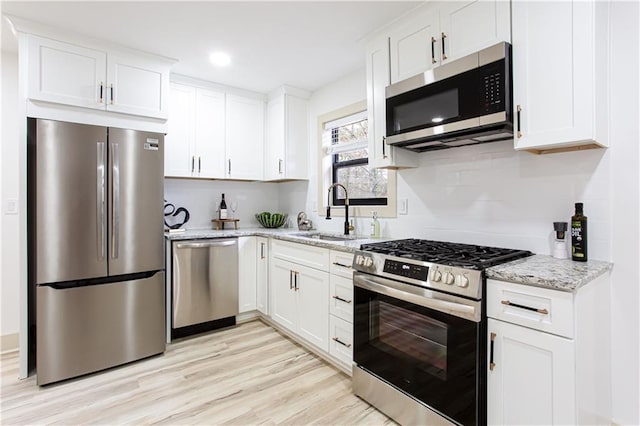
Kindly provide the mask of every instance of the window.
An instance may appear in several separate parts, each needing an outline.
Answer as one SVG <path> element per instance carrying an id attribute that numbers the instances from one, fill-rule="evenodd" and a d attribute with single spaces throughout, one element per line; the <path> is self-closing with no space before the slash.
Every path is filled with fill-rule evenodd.
<path id="1" fill-rule="evenodd" d="M 388 202 L 388 174 L 387 170 L 372 169 L 368 167 L 368 123 L 366 111 L 362 111 L 324 124 L 323 145 L 325 145 L 327 154 L 331 156 L 331 183 L 340 183 L 346 187 L 349 195 L 349 204 L 353 206 L 386 206 Z M 332 193 L 332 204 L 337 205 L 345 205 L 345 192 L 338 187 Z"/>
<path id="2" fill-rule="evenodd" d="M 397 178 L 395 170 L 370 169 L 368 164 L 369 126 L 366 101 L 361 101 L 317 116 L 317 138 L 318 144 L 317 171 L 317 210 L 320 214 L 328 204 L 332 206 L 344 206 L 344 191 L 338 187 L 329 193 L 327 189 L 335 182 L 343 184 L 348 188 L 350 211 L 350 217 L 371 217 L 374 211 L 381 218 L 397 217 L 397 207 L 396 192 Z M 344 208 L 337 208 L 331 212 L 337 217 L 344 215 Z"/>

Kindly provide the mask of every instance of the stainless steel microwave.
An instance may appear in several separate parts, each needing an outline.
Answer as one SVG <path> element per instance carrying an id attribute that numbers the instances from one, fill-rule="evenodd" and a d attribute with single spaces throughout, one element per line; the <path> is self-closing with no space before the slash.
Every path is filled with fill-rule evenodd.
<path id="1" fill-rule="evenodd" d="M 511 44 L 503 42 L 386 87 L 386 144 L 420 152 L 511 139 L 513 135 Z"/>

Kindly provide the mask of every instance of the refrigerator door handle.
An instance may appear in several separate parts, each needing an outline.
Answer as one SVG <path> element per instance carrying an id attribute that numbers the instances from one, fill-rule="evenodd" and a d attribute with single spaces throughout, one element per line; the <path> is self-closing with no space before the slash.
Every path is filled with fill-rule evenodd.
<path id="1" fill-rule="evenodd" d="M 102 261 L 105 257 L 105 210 L 106 202 L 105 161 L 105 142 L 97 142 L 97 210 L 96 208 L 97 216 L 96 228 L 97 232 L 98 259 Z"/>
<path id="2" fill-rule="evenodd" d="M 119 216 L 120 206 L 120 189 L 119 160 L 119 154 L 118 143 L 111 143 L 112 167 L 112 190 L 113 194 L 112 211 L 112 258 L 118 258 L 119 252 L 119 230 L 120 220 Z"/>

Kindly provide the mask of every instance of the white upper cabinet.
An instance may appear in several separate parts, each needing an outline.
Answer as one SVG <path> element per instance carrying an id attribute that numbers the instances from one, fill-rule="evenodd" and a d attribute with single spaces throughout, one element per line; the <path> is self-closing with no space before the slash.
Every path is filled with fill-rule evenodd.
<path id="1" fill-rule="evenodd" d="M 194 168 L 194 176 L 205 178 L 224 178 L 225 164 L 225 92 L 196 88 L 195 134 L 195 145 L 197 149 L 193 159 Z"/>
<path id="2" fill-rule="evenodd" d="M 264 137 L 265 103 L 261 100 L 228 94 L 226 104 L 226 177 L 232 179 L 263 180 L 264 158 Z"/>
<path id="3" fill-rule="evenodd" d="M 471 1 L 458 1 L 444 3 L 440 10 L 440 58 L 442 64 L 473 53 L 502 41 L 510 41 L 510 2 L 503 0 L 475 0 Z"/>
<path id="4" fill-rule="evenodd" d="M 410 17 L 400 22 L 389 32 L 391 66 L 391 83 L 395 83 L 502 41 L 510 41 L 510 2 L 502 0 L 474 0 L 465 1 L 430 3 L 412 13 Z"/>
<path id="5" fill-rule="evenodd" d="M 86 108 L 164 119 L 168 116 L 169 73 L 171 62 L 145 55 L 135 55 L 122 52 L 93 49 L 37 36 L 29 35 L 29 70 L 28 97 L 33 100 L 50 102 Z"/>
<path id="6" fill-rule="evenodd" d="M 172 83 L 170 89 L 170 116 L 168 120 L 168 130 L 165 140 L 165 176 L 172 177 L 191 177 L 195 169 L 195 157 L 196 153 L 194 120 L 195 114 L 195 106 L 196 90 L 194 87 L 181 85 Z"/>
<path id="7" fill-rule="evenodd" d="M 279 180 L 308 179 L 308 103 L 307 99 L 287 93 L 281 93 L 269 100 L 267 108 L 267 136 L 265 158 L 265 180 Z"/>
<path id="8" fill-rule="evenodd" d="M 385 141 L 386 131 L 386 102 L 385 89 L 389 84 L 390 79 L 389 54 L 389 37 L 383 37 L 372 41 L 367 47 L 366 58 L 368 132 L 368 150 L 369 166 L 375 168 L 388 168 L 393 169 L 417 167 L 418 163 L 418 156 L 413 152 L 396 148 L 386 145 Z"/>
<path id="9" fill-rule="evenodd" d="M 437 11 L 426 9 L 415 15 L 391 32 L 389 36 L 390 54 L 391 83 L 395 83 L 430 69 L 439 64 L 440 53 L 439 34 L 439 17 Z"/>
<path id="10" fill-rule="evenodd" d="M 146 58 L 128 54 L 109 52 L 107 59 L 107 79 L 109 95 L 107 109 L 116 112 L 167 119 L 168 115 L 169 67 L 165 64 L 150 60 Z"/>
<path id="11" fill-rule="evenodd" d="M 178 83 L 171 83 L 171 110 L 168 122 L 168 133 L 166 137 L 165 160 L 165 176 L 216 179 L 262 180 L 264 135 L 264 102 L 258 99 L 226 94 L 224 91 Z"/>
<path id="12" fill-rule="evenodd" d="M 529 150 L 536 153 L 552 152 L 578 146 L 608 146 L 606 115 L 608 108 L 607 42 L 608 14 L 608 2 L 575 1 L 557 2 L 541 2 L 517 1 L 512 3 L 513 32 L 512 36 L 513 52 L 514 126 L 515 149 Z"/>
<path id="13" fill-rule="evenodd" d="M 29 66 L 28 92 L 31 99 L 97 109 L 104 109 L 106 97 L 106 52 L 68 44 L 31 35 L 29 39 Z"/>

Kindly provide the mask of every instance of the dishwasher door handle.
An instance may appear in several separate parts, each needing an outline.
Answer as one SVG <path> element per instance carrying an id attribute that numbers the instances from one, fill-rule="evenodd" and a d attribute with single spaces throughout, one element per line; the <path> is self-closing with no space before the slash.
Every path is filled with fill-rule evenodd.
<path id="1" fill-rule="evenodd" d="M 231 246 L 236 244 L 236 240 L 232 240 L 216 241 L 215 240 L 210 242 L 195 242 L 177 243 L 176 246 L 177 249 L 188 248 L 207 248 L 212 247 Z"/>

